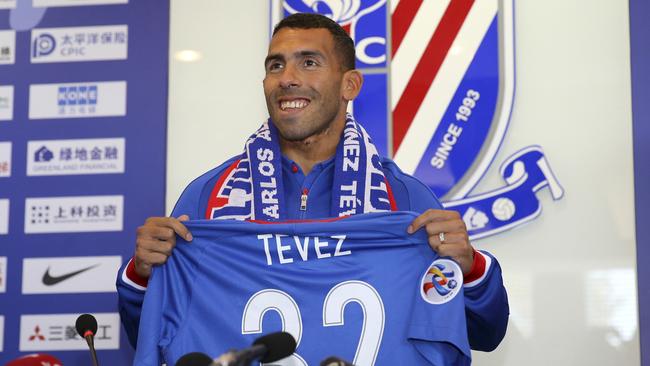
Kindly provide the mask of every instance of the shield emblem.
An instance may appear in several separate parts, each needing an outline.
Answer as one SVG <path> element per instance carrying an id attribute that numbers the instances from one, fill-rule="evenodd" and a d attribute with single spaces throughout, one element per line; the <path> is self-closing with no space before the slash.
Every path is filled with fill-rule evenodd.
<path id="1" fill-rule="evenodd" d="M 277 20 L 295 12 L 316 12 L 331 17 L 344 27 L 356 41 L 357 67 L 364 73 L 365 84 L 353 107 L 355 115 L 367 128 L 381 153 L 392 157 L 402 170 L 419 178 L 444 200 L 460 199 L 468 195 L 490 165 L 506 132 L 512 106 L 514 90 L 514 70 L 512 0 L 367 1 L 363 0 L 286 0 L 273 2 Z"/>

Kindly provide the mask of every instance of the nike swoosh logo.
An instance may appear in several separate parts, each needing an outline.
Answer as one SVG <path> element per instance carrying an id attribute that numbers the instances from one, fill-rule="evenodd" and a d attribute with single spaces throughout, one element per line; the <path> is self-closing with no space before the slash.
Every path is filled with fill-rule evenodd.
<path id="1" fill-rule="evenodd" d="M 64 281 L 70 278 L 80 274 L 100 265 L 96 264 L 73 272 L 58 276 L 51 276 L 49 272 L 51 267 L 48 267 L 42 279 L 43 284 L 47 286 L 52 286 Z"/>

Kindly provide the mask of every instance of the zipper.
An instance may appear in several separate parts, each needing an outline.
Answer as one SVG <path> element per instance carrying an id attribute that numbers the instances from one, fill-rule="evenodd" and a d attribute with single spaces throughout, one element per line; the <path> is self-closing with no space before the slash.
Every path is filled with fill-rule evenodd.
<path id="1" fill-rule="evenodd" d="M 309 189 L 304 188 L 302 192 L 301 198 L 300 209 L 302 211 L 306 211 L 307 209 L 308 190 Z"/>

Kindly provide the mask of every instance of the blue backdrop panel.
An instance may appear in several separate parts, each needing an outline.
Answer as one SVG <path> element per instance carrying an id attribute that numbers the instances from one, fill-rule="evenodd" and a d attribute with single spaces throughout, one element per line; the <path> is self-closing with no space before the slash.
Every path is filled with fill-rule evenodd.
<path id="1" fill-rule="evenodd" d="M 650 3 L 642 0 L 630 0 L 631 67 L 632 77 L 632 93 L 634 156 L 635 203 L 636 225 L 639 310 L 641 365 L 650 365 L 650 338 L 648 334 L 650 330 L 650 269 L 645 266 L 650 256 L 650 205 L 650 167 L 647 162 L 650 152 L 650 106 L 648 102 L 650 98 L 650 50 L 647 43 L 650 38 L 650 25 L 647 21 L 647 17 L 650 12 Z"/>
<path id="2" fill-rule="evenodd" d="M 83 313 L 117 313 L 117 294 L 94 282 L 98 272 L 94 258 L 82 264 L 85 256 L 127 259 L 133 254 L 135 230 L 148 216 L 164 214 L 169 14 L 169 0 L 106 1 L 107 5 L 82 5 L 83 1 L 69 1 L 78 5 L 32 8 L 32 1 L 19 0 L 15 9 L 0 9 L 0 31 L 15 29 L 15 48 L 5 52 L 15 52 L 15 63 L 0 61 L 0 86 L 13 86 L 13 120 L 0 120 L 0 142 L 11 142 L 11 176 L 0 176 L 0 200 L 9 201 L 7 234 L 0 231 L 0 261 L 4 256 L 7 263 L 0 271 L 0 283 L 6 282 L 6 290 L 0 293 L 0 316 L 4 317 L 4 342 L 0 346 L 0 364 L 28 353 L 46 353 L 56 356 L 66 365 L 90 364 L 87 350 L 62 350 L 71 344 L 70 320 L 56 316 Z M 119 348 L 97 351 L 104 365 L 130 365 L 133 352 L 118 324 L 100 319 L 100 332 L 119 338 Z M 88 267 L 93 267 L 52 287 L 45 284 L 47 276 L 59 277 Z M 24 258 L 44 258 L 45 262 L 27 267 Z M 83 294 L 64 289 L 68 280 L 70 285 L 77 283 Z M 77 197 L 60 204 L 50 198 Z M 96 141 L 61 141 L 59 140 L 111 139 Z M 50 201 L 25 201 L 34 198 L 48 198 Z M 128 46 L 128 54 L 121 55 L 119 49 Z M 30 141 L 40 154 L 28 148 Z M 39 89 L 34 85 L 55 84 Z M 29 210 L 39 210 L 41 215 L 31 214 Z M 71 218 L 71 223 L 65 224 L 63 217 Z M 44 315 L 34 319 L 24 315 Z M 83 257 L 71 261 L 64 257 Z M 124 168 L 118 162 L 125 157 Z M 26 277 L 31 284 L 22 283 Z M 120 205 L 123 201 L 123 217 Z"/>

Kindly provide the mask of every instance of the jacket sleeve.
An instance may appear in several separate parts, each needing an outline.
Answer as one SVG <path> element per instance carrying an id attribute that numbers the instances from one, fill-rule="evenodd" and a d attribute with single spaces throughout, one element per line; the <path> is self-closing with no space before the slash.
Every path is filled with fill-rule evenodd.
<path id="1" fill-rule="evenodd" d="M 116 283 L 118 295 L 118 308 L 120 313 L 121 321 L 127 334 L 130 344 L 135 348 L 137 342 L 139 325 L 144 298 L 147 287 L 147 280 L 141 278 L 135 273 L 134 266 L 131 259 L 123 264 L 118 273 Z M 215 183 L 225 168 L 229 166 L 235 159 L 233 157 L 220 166 L 202 175 L 189 184 L 182 193 L 173 210 L 172 216 L 177 217 L 184 214 L 190 216 L 190 219 L 202 219 L 207 205 L 208 197 Z"/>
<path id="2" fill-rule="evenodd" d="M 484 251 L 477 252 L 475 254 L 475 262 L 464 286 L 464 294 L 469 342 L 472 349 L 482 351 L 493 351 L 504 338 L 509 316 L 509 308 L 506 290 L 504 286 L 500 266 L 495 257 Z M 433 192 L 425 185 L 415 178 L 402 172 L 391 160 L 386 159 L 382 164 L 399 210 L 407 210 L 421 213 L 429 209 L 443 209 L 442 205 Z"/>

